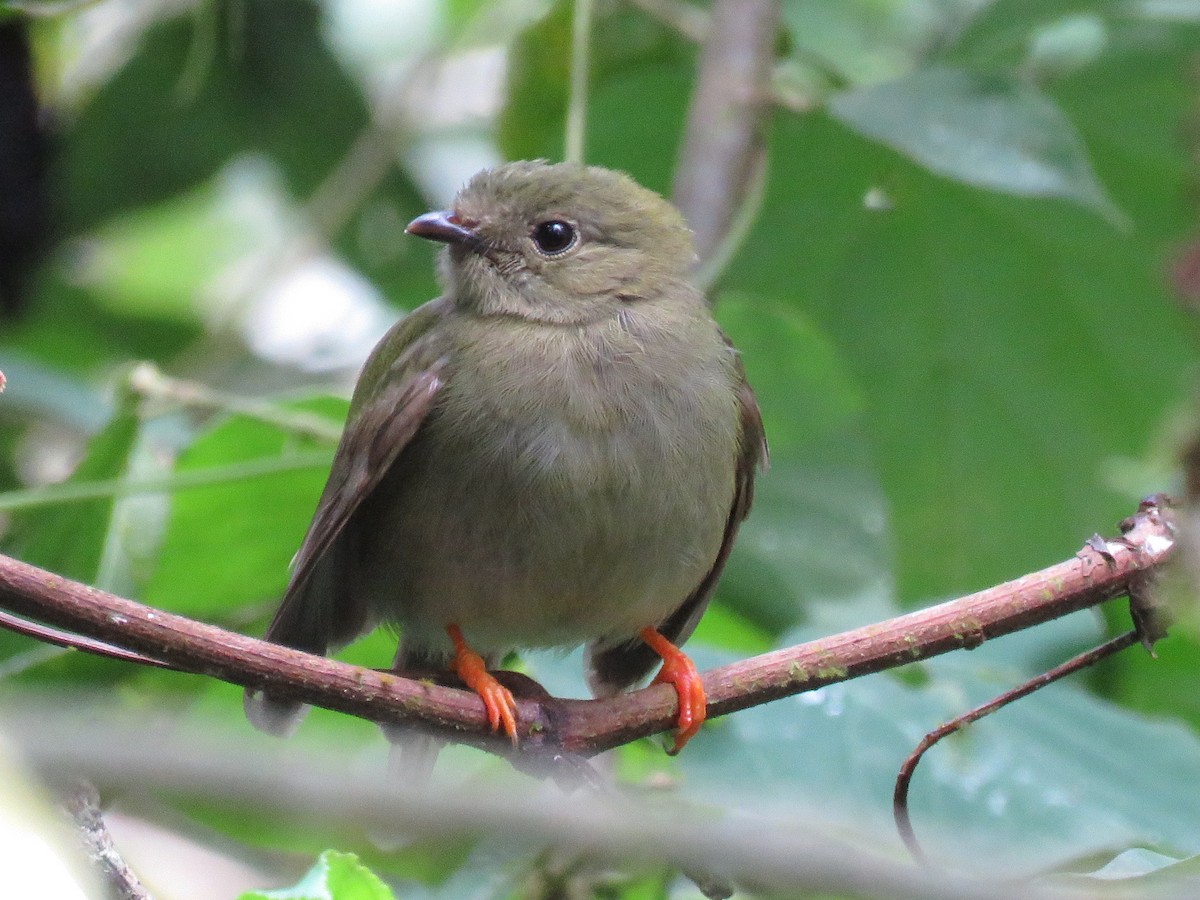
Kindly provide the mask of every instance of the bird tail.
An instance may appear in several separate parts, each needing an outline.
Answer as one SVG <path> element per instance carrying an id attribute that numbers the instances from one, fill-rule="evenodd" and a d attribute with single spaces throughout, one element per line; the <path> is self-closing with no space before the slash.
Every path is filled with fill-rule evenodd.
<path id="1" fill-rule="evenodd" d="M 340 648 L 369 628 L 365 604 L 356 601 L 333 578 L 335 567 L 329 558 L 317 561 L 302 579 L 293 579 L 264 637 L 267 641 L 320 656 Z M 262 731 L 282 737 L 290 736 L 302 720 L 308 708 L 300 701 L 275 695 L 258 688 L 247 688 L 244 695 L 245 714 L 253 726 Z"/>

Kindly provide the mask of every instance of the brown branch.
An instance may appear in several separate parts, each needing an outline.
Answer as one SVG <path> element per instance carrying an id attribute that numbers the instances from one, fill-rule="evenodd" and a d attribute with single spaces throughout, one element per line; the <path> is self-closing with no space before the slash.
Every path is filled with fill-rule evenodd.
<path id="1" fill-rule="evenodd" d="M 760 165 L 765 148 L 765 126 L 772 107 L 771 82 L 779 24 L 779 0 L 718 0 L 713 4 L 711 25 L 701 51 L 696 80 L 673 190 L 673 198 L 694 231 L 698 256 L 703 261 L 716 253 L 727 235 L 737 211 L 747 195 L 751 175 Z"/>
<path id="2" fill-rule="evenodd" d="M 505 752 L 508 743 L 489 733 L 480 699 L 473 693 L 363 668 L 274 645 L 127 600 L 0 555 L 0 608 L 132 650 L 188 672 L 206 675 L 382 723 L 417 727 L 444 737 Z M 1051 567 L 973 595 L 883 622 L 715 669 L 703 674 L 710 716 L 718 716 L 855 677 L 914 662 L 1040 624 L 1127 593 L 1130 582 L 1139 584 L 1170 555 L 1175 532 L 1166 510 L 1149 501 L 1128 521 L 1124 537 L 1100 543 L 1091 540 L 1075 557 Z M 590 701 L 533 697 L 517 701 L 522 750 L 536 754 L 594 754 L 673 727 L 676 701 L 670 685 L 656 685 L 630 694 Z"/>
<path id="3" fill-rule="evenodd" d="M 169 669 L 176 668 L 158 660 L 106 643 L 29 621 L 5 612 L 0 611 L 0 628 L 35 639 L 44 643 L 64 648 L 73 649 L 121 661 Z"/>

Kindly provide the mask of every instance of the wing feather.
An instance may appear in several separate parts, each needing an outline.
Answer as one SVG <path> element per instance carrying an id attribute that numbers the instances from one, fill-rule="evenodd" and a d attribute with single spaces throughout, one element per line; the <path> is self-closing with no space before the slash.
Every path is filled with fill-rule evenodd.
<path id="1" fill-rule="evenodd" d="M 388 332 L 364 367 L 328 479 L 312 521 L 296 557 L 288 587 L 264 639 L 307 652 L 323 654 L 354 639 L 370 626 L 370 613 L 363 598 L 347 589 L 348 546 L 344 538 L 357 510 L 388 473 L 427 419 L 442 385 L 448 359 L 433 327 L 452 307 L 446 300 L 435 301 L 416 311 Z M 294 728 L 302 705 L 247 689 L 245 711 L 253 724 L 270 733 L 286 733 Z"/>

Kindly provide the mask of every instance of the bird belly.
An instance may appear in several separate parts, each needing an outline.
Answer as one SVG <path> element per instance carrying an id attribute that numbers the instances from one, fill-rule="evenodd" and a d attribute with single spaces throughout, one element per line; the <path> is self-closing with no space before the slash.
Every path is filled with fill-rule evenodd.
<path id="1" fill-rule="evenodd" d="M 396 462 L 396 476 L 381 485 L 379 526 L 363 544 L 362 588 L 378 617 L 400 624 L 407 644 L 435 649 L 445 644 L 445 625 L 458 624 L 475 649 L 499 654 L 518 647 L 574 645 L 588 640 L 630 637 L 668 617 L 695 589 L 717 558 L 733 493 L 734 428 L 715 442 L 710 435 L 672 433 L 669 438 L 635 418 L 625 426 L 591 433 L 557 417 L 542 415 L 535 422 L 515 423 L 460 441 L 457 429 L 435 421 Z"/>

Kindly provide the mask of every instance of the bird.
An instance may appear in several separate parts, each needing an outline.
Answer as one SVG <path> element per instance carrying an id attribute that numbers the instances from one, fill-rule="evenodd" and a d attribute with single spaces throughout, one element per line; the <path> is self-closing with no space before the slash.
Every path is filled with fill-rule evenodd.
<path id="1" fill-rule="evenodd" d="M 265 639 L 310 653 L 327 654 L 382 624 L 399 630 L 395 672 L 438 669 L 454 674 L 481 698 L 491 728 L 518 744 L 522 731 L 514 696 L 491 671 L 513 649 L 585 647 L 586 682 L 597 698 L 629 691 L 660 665 L 654 681 L 673 685 L 678 701 L 673 754 L 695 736 L 707 715 L 707 698 L 694 662 L 679 648 L 693 632 L 713 594 L 769 455 L 760 410 L 738 352 L 714 319 L 703 294 L 689 279 L 697 258 L 684 216 L 667 200 L 620 172 L 596 166 L 535 160 L 505 163 L 479 172 L 458 192 L 450 209 L 423 214 L 407 225 L 407 234 L 445 244 L 438 257 L 443 293 L 400 320 L 376 345 L 360 373 L 329 477 Z M 259 729 L 286 734 L 303 711 L 297 702 L 248 688 L 246 714 Z"/>

